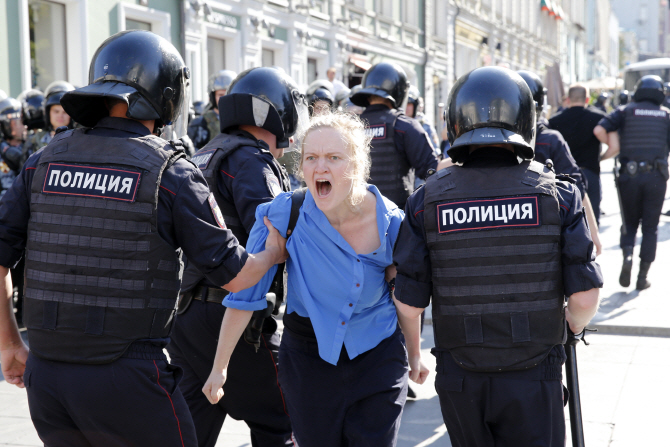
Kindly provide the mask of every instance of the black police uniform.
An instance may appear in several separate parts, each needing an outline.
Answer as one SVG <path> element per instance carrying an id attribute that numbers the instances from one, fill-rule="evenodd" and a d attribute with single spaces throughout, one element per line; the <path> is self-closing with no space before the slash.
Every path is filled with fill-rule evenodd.
<path id="1" fill-rule="evenodd" d="M 361 116 L 362 120 L 366 121 L 366 132 L 372 137 L 371 148 L 371 166 L 369 183 L 374 184 L 384 196 L 388 198 L 402 208 L 413 188 L 413 184 L 406 184 L 410 169 L 413 168 L 416 177 L 425 179 L 429 170 L 436 169 L 438 162 L 428 136 L 419 122 L 405 115 L 397 109 L 392 109 L 382 104 L 375 104 L 367 107 Z"/>
<path id="2" fill-rule="evenodd" d="M 572 184 L 557 180 L 552 172 L 537 162 L 519 162 L 515 154 L 504 149 L 483 147 L 471 154 L 462 167 L 455 166 L 439 171 L 408 199 L 406 214 L 394 252 L 397 269 L 395 296 L 400 301 L 413 307 L 427 307 L 432 297 L 437 364 L 436 386 L 444 420 L 454 446 L 525 445 L 564 445 L 565 427 L 561 378 L 565 353 L 562 344 L 565 340 L 564 296 L 602 286 L 602 277 L 593 252 L 593 246 L 579 195 Z"/>
<path id="3" fill-rule="evenodd" d="M 650 263 L 654 261 L 656 256 L 657 230 L 665 197 L 668 177 L 668 152 L 670 145 L 670 109 L 658 105 L 650 101 L 634 101 L 626 106 L 618 108 L 598 123 L 608 132 L 619 131 L 620 137 L 620 157 L 621 167 L 619 185 L 625 220 L 626 234 L 621 233 L 620 242 L 621 247 L 634 247 L 637 230 L 641 220 L 642 230 L 642 240 L 640 254 L 641 261 Z"/>
<path id="4" fill-rule="evenodd" d="M 223 397 L 216 406 L 211 404 L 201 391 L 211 371 L 215 355 L 221 323 L 226 309 L 221 303 L 226 294 L 203 275 L 193 263 L 188 262 L 184 275 L 182 300 L 191 300 L 185 311 L 178 316 L 168 349 L 172 361 L 184 370 L 184 377 L 180 385 L 193 417 L 200 446 L 214 446 L 227 415 L 246 422 L 251 431 L 252 446 L 292 445 L 292 432 L 282 393 L 277 380 L 277 358 L 280 340 L 276 322 L 271 316 L 264 321 L 259 350 L 240 337 L 232 355 Z M 255 213 L 257 205 L 270 201 L 281 192 L 290 190 L 288 177 L 269 151 L 268 145 L 247 132 L 239 130 L 220 134 L 196 154 L 192 160 L 201 168 L 220 207 L 223 219 L 241 244 L 245 245 L 255 221 Z M 180 303 L 180 308 L 185 307 L 187 303 Z"/>
<path id="5" fill-rule="evenodd" d="M 557 173 L 570 175 L 575 181 L 575 185 L 579 190 L 583 199 L 586 189 L 586 184 L 581 172 L 574 159 L 566 142 L 558 131 L 552 130 L 547 127 L 548 122 L 544 119 L 538 122 L 537 128 L 535 148 L 535 160 L 544 164 L 547 160 L 551 160 L 553 164 L 553 170 Z"/>
<path id="6" fill-rule="evenodd" d="M 14 266 L 27 246 L 25 318 L 31 349 L 24 376 L 33 423 L 45 445 L 160 445 L 173 446 L 196 445 L 196 435 L 188 408 L 178 386 L 182 371 L 168 363 L 162 350 L 167 344 L 180 282 L 180 248 L 217 285 L 227 284 L 240 272 L 248 256 L 230 231 L 219 228 L 215 216 L 218 210 L 207 202 L 210 192 L 200 171 L 163 140 L 149 135 L 149 129 L 134 120 L 105 117 L 93 129 L 61 132 L 46 148 L 30 157 L 11 189 L 0 202 L 0 266 Z"/>

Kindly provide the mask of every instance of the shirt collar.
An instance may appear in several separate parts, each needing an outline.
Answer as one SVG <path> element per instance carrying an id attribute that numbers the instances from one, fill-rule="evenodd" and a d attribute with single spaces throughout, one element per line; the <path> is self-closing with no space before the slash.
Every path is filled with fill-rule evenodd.
<path id="1" fill-rule="evenodd" d="M 351 253 L 355 256 L 359 256 L 336 230 L 332 226 L 325 215 L 316 205 L 313 197 L 308 188 L 303 205 L 304 212 L 309 215 L 322 230 L 332 240 L 343 249 Z M 396 207 L 389 207 L 389 206 L 375 185 L 367 184 L 367 190 L 375 194 L 376 198 L 376 214 L 377 224 L 381 246 L 376 252 L 385 249 L 386 245 L 384 242 L 391 222 L 391 216 L 392 212 Z"/>
<path id="2" fill-rule="evenodd" d="M 150 135 L 151 133 L 147 127 L 135 120 L 131 119 L 115 117 L 104 117 L 96 124 L 95 128 L 102 128 L 118 130 L 143 136 Z"/>

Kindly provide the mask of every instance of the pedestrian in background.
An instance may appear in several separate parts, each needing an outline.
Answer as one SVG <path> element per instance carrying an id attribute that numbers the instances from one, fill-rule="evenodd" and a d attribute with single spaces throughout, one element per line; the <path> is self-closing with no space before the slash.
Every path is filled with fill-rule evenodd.
<path id="1" fill-rule="evenodd" d="M 572 155 L 585 176 L 587 191 L 596 221 L 599 227 L 600 205 L 602 198 L 602 188 L 600 176 L 600 160 L 601 146 L 600 141 L 593 135 L 593 130 L 601 119 L 606 115 L 599 110 L 588 107 L 589 97 L 589 91 L 587 87 L 579 84 L 575 84 L 570 87 L 567 95 L 571 106 L 549 120 L 549 128 L 559 131 L 569 146 Z"/>
<path id="2" fill-rule="evenodd" d="M 350 115 L 338 113 L 314 117 L 302 142 L 302 170 L 308 189 L 301 204 L 296 197 L 297 192 L 281 194 L 269 204 L 259 205 L 256 215 L 257 220 L 248 242 L 251 251 L 262 248 L 267 233 L 259 225 L 266 215 L 288 238 L 288 293 L 282 342 L 279 352 L 279 376 L 298 445 L 309 447 L 371 446 L 386 447 L 395 446 L 407 391 L 408 359 L 411 379 L 419 383 L 425 381 L 428 371 L 420 362 L 419 320 L 409 321 L 400 317 L 392 299 L 390 281 L 395 276 L 392 255 L 403 213 L 374 186 L 366 183 L 369 170 L 369 140 L 360 119 Z M 235 359 L 231 359 L 232 342 L 239 335 L 254 311 L 265 307 L 265 293 L 274 275 L 272 269 L 257 286 L 244 292 L 228 295 L 224 302 L 229 308 L 223 320 L 216 359 L 209 379 L 203 391 L 213 403 L 222 397 L 220 390 Z M 288 233 L 289 221 L 295 222 L 295 227 Z M 400 327 L 406 335 L 407 353 Z"/>
<path id="3" fill-rule="evenodd" d="M 449 157 L 463 166 L 451 166 L 428 177 L 425 185 L 409 197 L 394 254 L 397 273 L 395 294 L 407 319 L 416 321 L 432 299 L 433 323 L 437 364 L 436 388 L 443 416 L 453 447 L 565 445 L 565 417 L 563 407 L 562 365 L 565 360 L 566 321 L 573 333 L 580 333 L 596 312 L 602 277 L 595 255 L 578 190 L 541 164 L 533 161 L 535 128 L 534 100 L 527 85 L 517 73 L 501 67 L 482 67 L 458 79 L 451 91 L 446 112 L 450 143 Z"/>
<path id="4" fill-rule="evenodd" d="M 70 117 L 60 104 L 61 99 L 65 93 L 74 90 L 74 86 L 66 81 L 55 81 L 46 88 L 44 96 L 44 100 L 41 106 L 44 124 L 43 128 L 36 129 L 29 135 L 24 146 L 24 155 L 26 159 L 50 142 L 54 135 L 57 128 L 64 126 L 69 128 L 73 128 L 73 123 Z"/>
<path id="5" fill-rule="evenodd" d="M 641 78 L 637 83 L 632 103 L 618 108 L 601 120 L 594 130 L 594 135 L 602 142 L 610 146 L 603 156 L 603 160 L 619 155 L 621 166 L 618 182 L 622 206 L 622 226 L 620 244 L 623 254 L 623 263 L 619 280 L 621 286 L 629 287 L 633 261 L 633 254 L 638 226 L 642 226 L 642 240 L 640 250 L 640 265 L 635 289 L 643 290 L 651 286 L 647 278 L 648 271 L 656 256 L 658 226 L 663 205 L 669 176 L 668 165 L 668 157 L 670 142 L 670 110 L 662 105 L 665 98 L 665 88 L 660 77 L 648 75 Z"/>

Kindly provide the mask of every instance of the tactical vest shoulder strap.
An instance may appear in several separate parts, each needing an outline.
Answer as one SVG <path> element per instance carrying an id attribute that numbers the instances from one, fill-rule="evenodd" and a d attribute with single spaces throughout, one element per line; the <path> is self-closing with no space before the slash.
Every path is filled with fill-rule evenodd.
<path id="1" fill-rule="evenodd" d="M 293 232 L 299 217 L 299 211 L 304 201 L 307 189 L 308 188 L 304 187 L 293 192 L 291 199 L 291 209 L 289 221 L 286 233 L 288 239 Z"/>

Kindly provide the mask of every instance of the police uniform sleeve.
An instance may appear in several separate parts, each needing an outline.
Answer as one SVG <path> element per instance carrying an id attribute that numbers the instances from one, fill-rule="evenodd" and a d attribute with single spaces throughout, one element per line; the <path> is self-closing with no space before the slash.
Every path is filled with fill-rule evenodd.
<path id="1" fill-rule="evenodd" d="M 264 250 L 266 239 L 270 233 L 264 223 L 263 219 L 266 215 L 271 223 L 280 233 L 285 238 L 290 216 L 292 193 L 281 193 L 272 202 L 260 204 L 256 209 L 255 216 L 255 224 L 251 230 L 247 244 L 247 251 L 253 254 Z M 271 285 L 278 267 L 274 264 L 256 285 L 236 293 L 227 294 L 222 304 L 227 307 L 243 310 L 252 311 L 265 309 L 267 305 L 265 297 Z"/>
<path id="2" fill-rule="evenodd" d="M 606 129 L 607 132 L 612 132 L 618 130 L 623 125 L 624 119 L 624 108 L 620 107 L 613 111 L 608 115 L 602 118 L 597 124 L 601 126 Z"/>
<path id="3" fill-rule="evenodd" d="M 423 219 L 423 213 L 424 187 L 420 187 L 408 198 L 405 208 L 405 218 L 402 222 L 394 249 L 393 260 L 397 268 L 394 294 L 397 299 L 405 304 L 419 308 L 424 308 L 429 305 L 432 292 L 432 278 L 430 257 L 426 241 Z"/>
<path id="4" fill-rule="evenodd" d="M 174 246 L 182 248 L 187 258 L 205 275 L 214 283 L 221 286 L 228 283 L 237 276 L 246 262 L 248 255 L 244 248 L 240 246 L 231 231 L 220 226 L 215 216 L 219 211 L 215 200 L 209 200 L 210 192 L 205 179 L 199 169 L 194 165 L 184 160 L 179 160 L 163 175 L 159 196 L 159 232 L 163 238 Z"/>
<path id="5" fill-rule="evenodd" d="M 425 180 L 428 170 L 437 168 L 438 161 L 428 135 L 420 124 L 415 120 L 409 119 L 402 115 L 397 120 L 395 130 L 395 142 L 400 151 L 404 153 L 409 163 L 415 170 L 415 176 Z"/>
<path id="6" fill-rule="evenodd" d="M 243 165 L 241 165 L 237 171 L 234 179 L 232 179 L 232 194 L 237 212 L 247 233 L 250 233 L 256 221 L 256 209 L 260 204 L 272 201 L 276 196 L 282 192 L 281 182 L 261 154 L 247 158 Z"/>
<path id="7" fill-rule="evenodd" d="M 38 152 L 29 158 L 10 187 L 0 201 L 0 265 L 9 268 L 14 267 L 21 259 L 26 244 L 28 223 L 30 216 L 30 197 L 32 180 L 41 152 Z"/>
<path id="8" fill-rule="evenodd" d="M 595 252 L 581 198 L 572 184 L 558 181 L 557 185 L 562 223 L 561 244 L 564 292 L 567 297 L 575 293 L 602 287 L 604 282 L 600 266 L 595 260 Z"/>

